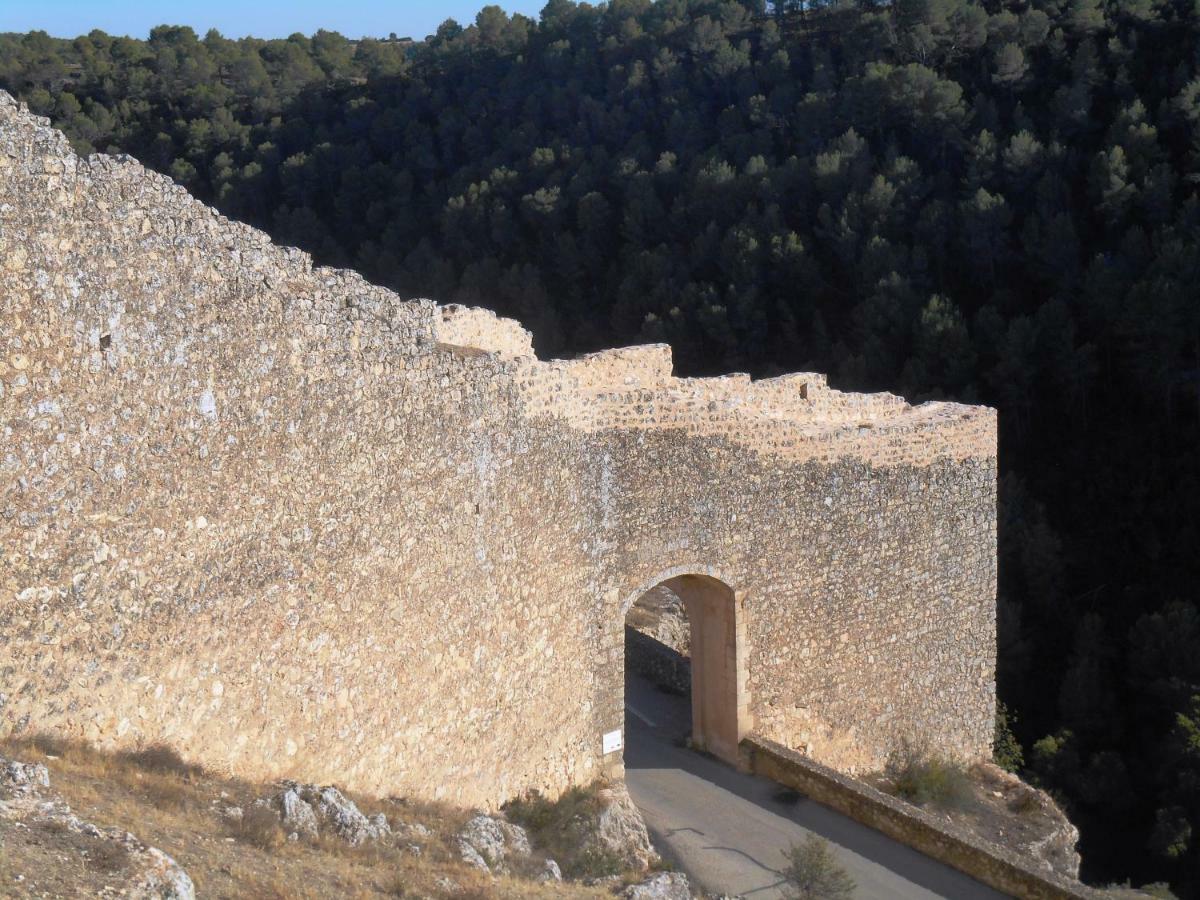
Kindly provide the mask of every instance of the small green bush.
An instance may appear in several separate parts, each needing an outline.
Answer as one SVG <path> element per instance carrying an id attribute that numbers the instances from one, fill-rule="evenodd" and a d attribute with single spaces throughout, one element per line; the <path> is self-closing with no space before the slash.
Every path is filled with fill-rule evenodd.
<path id="1" fill-rule="evenodd" d="M 572 879 L 599 878 L 621 874 L 626 866 L 620 855 L 589 844 L 587 840 L 603 807 L 597 795 L 604 785 L 598 782 L 584 788 L 574 787 L 553 802 L 538 793 L 530 793 L 506 805 L 504 810 L 508 819 L 526 828 L 534 845 L 548 856 L 557 861 L 565 877 Z"/>
<path id="2" fill-rule="evenodd" d="M 791 846 L 784 854 L 788 863 L 782 874 L 787 881 L 791 900 L 848 900 L 854 896 L 856 884 L 836 859 L 827 841 L 815 835 L 809 835 L 803 843 Z"/>
<path id="3" fill-rule="evenodd" d="M 130 862 L 130 854 L 128 850 L 123 844 L 110 840 L 104 840 L 97 843 L 87 854 L 87 863 L 90 868 L 98 872 L 111 873 L 119 872 L 127 868 Z"/>
<path id="4" fill-rule="evenodd" d="M 570 877 L 576 879 L 599 879 L 622 874 L 626 867 L 620 855 L 611 851 L 596 847 L 589 847 L 580 852 L 568 857 L 567 867 L 563 870 Z"/>
<path id="5" fill-rule="evenodd" d="M 903 799 L 920 806 L 932 805 L 944 808 L 958 808 L 966 805 L 973 793 L 969 777 L 962 766 L 929 754 L 910 743 L 905 742 L 894 751 L 886 766 L 886 773 L 892 784 L 892 792 Z"/>
<path id="6" fill-rule="evenodd" d="M 596 796 L 599 786 L 593 785 L 587 788 L 572 787 L 553 802 L 538 792 L 530 792 L 519 798 L 511 801 L 503 808 L 508 819 L 525 827 L 535 838 L 552 837 L 552 833 L 559 830 L 578 816 L 591 816 L 600 809 Z"/>
<path id="7" fill-rule="evenodd" d="M 993 761 L 1004 770 L 1015 773 L 1019 771 L 1024 765 L 1023 749 L 1012 730 L 1012 725 L 1016 723 L 1017 717 L 1001 702 L 997 702 L 993 746 Z"/>
<path id="8" fill-rule="evenodd" d="M 202 767 L 185 762 L 173 748 L 162 744 L 153 744 L 136 750 L 123 751 L 116 754 L 119 761 L 143 771 L 186 778 L 203 775 Z"/>
<path id="9" fill-rule="evenodd" d="M 1007 807 L 1010 811 L 1023 815 L 1030 815 L 1041 810 L 1041 803 L 1036 793 L 1030 789 L 1019 791 L 1008 803 Z"/>

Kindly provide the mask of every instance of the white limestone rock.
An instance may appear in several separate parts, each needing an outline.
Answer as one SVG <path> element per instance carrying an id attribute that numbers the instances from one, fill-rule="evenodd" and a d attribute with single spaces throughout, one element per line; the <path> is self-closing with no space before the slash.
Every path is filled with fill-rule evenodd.
<path id="1" fill-rule="evenodd" d="M 488 862 L 475 847 L 460 838 L 459 845 L 460 856 L 463 862 L 472 867 L 491 874 L 491 867 Z"/>
<path id="2" fill-rule="evenodd" d="M 334 787 L 324 787 L 318 792 L 315 798 L 306 794 L 302 794 L 313 806 L 322 825 L 332 829 L 335 834 L 352 846 L 358 846 L 369 840 L 377 840 L 391 831 L 382 831 L 358 809 L 355 803 L 347 798 Z M 386 818 L 382 826 L 387 829 Z"/>
<path id="3" fill-rule="evenodd" d="M 397 834 L 410 839 L 424 839 L 429 837 L 431 833 L 430 829 L 420 823 L 413 823 L 397 822 L 393 830 Z"/>
<path id="4" fill-rule="evenodd" d="M 154 847 L 146 847 L 141 855 L 145 861 L 146 866 L 139 881 L 130 891 L 128 895 L 133 900 L 195 900 L 195 891 L 193 883 L 185 870 L 176 863 L 171 857 Z"/>
<path id="5" fill-rule="evenodd" d="M 692 900 L 690 886 L 685 874 L 674 872 L 663 872 L 654 875 L 639 883 L 626 888 L 620 896 L 626 900 Z"/>
<path id="6" fill-rule="evenodd" d="M 368 841 L 381 839 L 390 835 L 391 831 L 385 815 L 379 814 L 369 818 L 359 810 L 356 804 L 334 787 L 288 783 L 284 790 L 274 797 L 257 803 L 271 807 L 278 812 L 285 830 L 313 840 L 325 829 L 352 846 L 358 846 Z"/>
<path id="7" fill-rule="evenodd" d="M 49 788 L 50 784 L 47 766 L 40 764 L 29 764 L 16 761 L 7 761 L 0 769 L 4 780 L 9 788 L 21 792 L 35 792 L 40 788 Z"/>
<path id="8" fill-rule="evenodd" d="M 369 825 L 374 829 L 377 839 L 391 834 L 392 832 L 385 814 L 377 813 L 369 818 Z"/>
<path id="9" fill-rule="evenodd" d="M 319 829 L 317 819 L 312 807 L 303 799 L 295 788 L 289 788 L 279 795 L 277 804 L 282 823 L 285 829 L 303 836 L 314 839 L 319 835 Z"/>
<path id="10" fill-rule="evenodd" d="M 232 823 L 238 823 L 242 821 L 245 813 L 241 807 L 232 805 L 221 808 L 219 812 L 220 817 L 226 821 Z"/>
<path id="11" fill-rule="evenodd" d="M 464 861 L 471 865 L 498 874 L 508 871 L 507 860 L 515 856 L 527 856 L 532 852 L 528 837 L 524 829 L 501 818 L 480 814 L 468 821 L 458 835 L 460 853 Z"/>
<path id="12" fill-rule="evenodd" d="M 601 851 L 616 854 L 630 868 L 645 869 L 658 859 L 641 814 L 632 800 L 625 785 L 622 783 L 600 791 L 598 796 L 603 805 L 588 841 L 589 845 Z"/>

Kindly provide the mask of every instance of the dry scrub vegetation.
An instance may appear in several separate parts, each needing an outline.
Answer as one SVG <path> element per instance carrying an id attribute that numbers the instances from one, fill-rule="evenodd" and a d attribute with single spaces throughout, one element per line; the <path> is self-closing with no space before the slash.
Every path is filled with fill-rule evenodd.
<path id="1" fill-rule="evenodd" d="M 596 879 L 617 877 L 623 874 L 626 865 L 619 855 L 599 848 L 585 846 L 580 829 L 589 825 L 599 813 L 601 807 L 597 797 L 597 784 L 587 788 L 574 787 L 569 789 L 556 801 L 551 801 L 534 792 L 511 802 L 504 809 L 509 819 L 526 828 L 533 843 L 557 861 L 565 878 Z"/>
<path id="2" fill-rule="evenodd" d="M 979 839 L 1030 855 L 1038 862 L 1070 878 L 1078 878 L 1079 856 L 1075 848 L 1079 834 L 1052 798 L 994 764 L 982 763 L 968 767 L 944 758 L 918 744 L 902 743 L 894 752 L 882 772 L 865 779 L 875 787 L 922 808 L 929 813 L 954 823 Z"/>
<path id="3" fill-rule="evenodd" d="M 0 755 L 26 762 L 43 762 L 50 770 L 51 783 L 80 817 L 99 826 L 124 828 L 173 857 L 193 879 L 198 897 L 285 900 L 292 898 L 366 898 L 370 897 L 475 898 L 612 897 L 602 889 L 567 883 L 542 884 L 517 878 L 494 878 L 461 862 L 454 837 L 472 811 L 397 798 L 380 800 L 348 794 L 365 814 L 384 813 L 397 831 L 391 838 L 353 847 L 336 838 L 289 841 L 276 816 L 253 802 L 272 793 L 272 786 L 225 778 L 187 763 L 167 748 L 151 747 L 135 752 L 103 753 L 81 744 L 39 737 L 0 741 Z M 45 883 L 46 867 L 69 857 L 71 835 L 47 829 L 31 841 L 9 842 L 0 857 L 0 894 L 25 889 L 32 895 L 35 881 Z M 120 859 L 90 859 L 55 882 L 78 896 L 94 896 L 107 884 L 106 871 L 120 870 Z M 418 837 L 404 833 L 403 824 L 423 824 L 431 833 Z M 244 810 L 240 822 L 222 814 L 233 805 Z"/>

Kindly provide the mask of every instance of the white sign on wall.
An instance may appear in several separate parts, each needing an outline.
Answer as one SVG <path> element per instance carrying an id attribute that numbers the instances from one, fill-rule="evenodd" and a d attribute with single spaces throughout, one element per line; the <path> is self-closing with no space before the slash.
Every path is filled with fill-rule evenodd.
<path id="1" fill-rule="evenodd" d="M 622 749 L 622 731 L 618 729 L 604 734 L 602 740 L 603 755 L 616 752 Z"/>

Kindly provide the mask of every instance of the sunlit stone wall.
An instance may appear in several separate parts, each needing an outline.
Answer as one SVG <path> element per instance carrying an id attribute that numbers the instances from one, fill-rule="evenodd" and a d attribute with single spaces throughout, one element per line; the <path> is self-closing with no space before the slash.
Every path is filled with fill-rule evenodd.
<path id="1" fill-rule="evenodd" d="M 312 267 L 310 259 L 214 212 L 128 158 L 76 158 L 63 137 L 0 92 L 0 733 L 51 732 L 115 748 L 166 742 L 193 761 L 250 778 L 296 777 L 385 794 L 412 794 L 490 806 L 532 787 L 552 793 L 620 767 L 620 751 L 605 753 L 602 736 L 622 728 L 623 611 L 636 595 L 673 574 L 707 573 L 733 588 L 744 647 L 749 723 L 757 732 L 848 772 L 879 764 L 897 740 L 914 735 L 965 759 L 988 755 L 995 705 L 995 412 L 986 408 L 837 393 L 815 374 L 769 380 L 673 378 L 668 347 L 626 348 L 569 361 L 538 361 L 521 326 L 482 311 L 402 300 L 351 273 Z"/>

